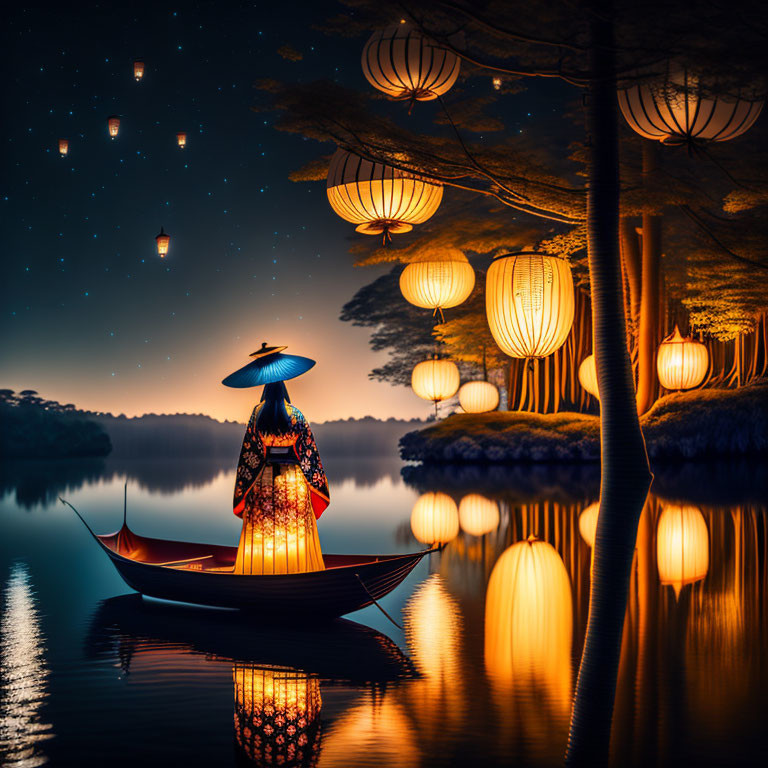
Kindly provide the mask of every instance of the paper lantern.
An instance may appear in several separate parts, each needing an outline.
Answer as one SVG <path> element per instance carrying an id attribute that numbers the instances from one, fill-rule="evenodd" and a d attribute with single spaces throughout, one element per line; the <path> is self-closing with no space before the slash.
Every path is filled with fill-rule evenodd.
<path id="1" fill-rule="evenodd" d="M 707 373 L 709 366 L 709 354 L 706 346 L 702 343 L 689 338 L 682 337 L 676 324 L 673 334 L 664 339 L 659 347 L 657 355 L 657 371 L 661 386 L 669 390 L 684 390 L 694 388 L 701 384 Z"/>
<path id="2" fill-rule="evenodd" d="M 458 367 L 452 361 L 441 359 L 435 357 L 417 364 L 412 371 L 411 383 L 414 393 L 421 398 L 437 403 L 453 396 L 459 388 L 460 378 Z"/>
<path id="3" fill-rule="evenodd" d="M 452 540 L 458 535 L 459 529 L 458 509 L 452 498 L 446 494 L 439 492 L 429 492 L 420 496 L 413 508 L 410 521 L 412 533 L 417 540 L 427 545 L 444 544 Z"/>
<path id="4" fill-rule="evenodd" d="M 684 68 L 667 71 L 665 76 L 618 91 L 619 106 L 630 127 L 641 136 L 667 144 L 700 143 L 726 141 L 740 136 L 752 126 L 762 110 L 763 101 L 728 96 L 706 96 L 699 79 Z"/>
<path id="5" fill-rule="evenodd" d="M 389 26 L 382 30 L 374 32 L 366 44 L 362 54 L 362 66 L 364 75 L 371 85 L 394 99 L 403 100 L 430 101 L 447 92 L 455 84 L 460 68 L 460 58 L 453 52 L 426 37 L 415 27 L 406 22 Z"/>
<path id="6" fill-rule="evenodd" d="M 119 132 L 120 124 L 120 118 L 117 116 L 110 116 L 108 119 L 108 130 L 110 137 L 114 139 L 118 136 Z"/>
<path id="7" fill-rule="evenodd" d="M 461 386 L 458 392 L 459 402 L 463 410 L 467 413 L 483 413 L 493 411 L 498 407 L 499 401 L 499 393 L 497 387 L 491 383 L 486 381 L 473 381 L 465 383 Z"/>
<path id="8" fill-rule="evenodd" d="M 479 494 L 468 494 L 461 499 L 459 506 L 459 522 L 462 530 L 466 533 L 473 536 L 482 536 L 497 529 L 500 521 L 498 503 Z"/>
<path id="9" fill-rule="evenodd" d="M 133 70 L 134 76 L 137 82 L 143 79 L 145 69 L 145 65 L 143 60 L 135 60 L 133 64 Z"/>
<path id="10" fill-rule="evenodd" d="M 599 400 L 598 382 L 597 378 L 596 363 L 594 354 L 590 354 L 581 363 L 578 370 L 578 378 L 581 385 L 589 394 Z"/>
<path id="11" fill-rule="evenodd" d="M 235 693 L 235 738 L 238 746 L 247 758 L 260 766 L 314 765 L 320 746 L 319 716 L 322 705 L 319 680 L 297 669 L 264 667 L 236 663 L 232 669 Z"/>
<path id="12" fill-rule="evenodd" d="M 357 225 L 356 231 L 371 235 L 383 234 L 386 239 L 389 235 L 411 231 L 413 225 L 425 222 L 435 213 L 442 199 L 443 189 L 441 185 L 430 183 L 418 177 L 380 163 L 367 160 L 338 148 L 331 161 L 327 181 L 327 194 L 330 205 L 341 218 Z"/>
<path id="13" fill-rule="evenodd" d="M 58 149 L 61 157 L 67 156 L 68 152 L 69 144 L 68 140 L 64 139 L 58 139 Z"/>
<path id="14" fill-rule="evenodd" d="M 699 509 L 693 506 L 671 505 L 664 508 L 659 518 L 657 529 L 657 563 L 661 584 L 671 585 L 678 597 L 683 586 L 703 579 L 707 575 L 709 564 L 709 535 L 705 519 Z"/>
<path id="15" fill-rule="evenodd" d="M 158 255 L 163 258 L 167 255 L 169 247 L 170 236 L 165 233 L 163 227 L 161 227 L 161 231 L 156 237 L 156 242 Z"/>
<path id="16" fill-rule="evenodd" d="M 500 257 L 493 261 L 487 273 L 486 292 L 486 309 L 489 326 L 496 343 L 507 355 L 517 358 L 542 358 L 554 353 L 565 341 L 572 326 L 574 314 L 574 289 L 570 266 L 564 259 L 546 254 L 523 252 Z"/>
<path id="17" fill-rule="evenodd" d="M 187 138 L 187 134 L 184 132 L 178 132 L 176 135 L 177 143 L 180 148 L 184 148 L 186 146 Z"/>
<path id="18" fill-rule="evenodd" d="M 580 514 L 578 521 L 579 532 L 582 538 L 590 548 L 594 547 L 599 510 L 599 502 L 594 502 L 586 507 Z"/>
<path id="19" fill-rule="evenodd" d="M 407 264 L 399 279 L 400 290 L 407 301 L 415 306 L 431 309 L 436 313 L 448 308 L 457 306 L 466 300 L 472 292 L 475 282 L 475 274 L 465 255 L 459 249 L 449 249 L 438 255 L 433 255 Z"/>

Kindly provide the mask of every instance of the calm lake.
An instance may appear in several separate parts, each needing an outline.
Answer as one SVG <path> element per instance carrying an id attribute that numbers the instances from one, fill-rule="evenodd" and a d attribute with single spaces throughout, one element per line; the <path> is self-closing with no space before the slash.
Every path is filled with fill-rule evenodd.
<path id="1" fill-rule="evenodd" d="M 422 548 L 411 533 L 411 510 L 422 493 L 441 491 L 458 503 L 471 493 L 485 496 L 462 505 L 462 529 L 440 554 L 425 558 L 401 586 L 381 602 L 402 630 L 372 606 L 330 626 L 276 627 L 256 617 L 141 599 L 126 586 L 60 496 L 72 503 L 99 534 L 118 529 L 122 521 L 123 487 L 128 482 L 128 522 L 134 531 L 147 536 L 235 545 L 241 523 L 231 512 L 234 463 L 214 460 L 102 461 L 5 463 L 0 475 L 0 765 L 233 765 L 336 766 L 559 765 L 566 745 L 570 705 L 588 610 L 592 503 L 598 499 L 597 467 L 454 469 L 428 474 L 391 460 L 323 456 L 331 485 L 331 505 L 318 523 L 324 553 L 396 553 Z M 765 714 L 768 710 L 766 468 L 761 464 L 672 467 L 658 474 L 640 525 L 625 622 L 612 742 L 615 765 L 763 765 L 768 757 Z M 548 543 L 533 559 L 515 558 L 531 534 Z"/>

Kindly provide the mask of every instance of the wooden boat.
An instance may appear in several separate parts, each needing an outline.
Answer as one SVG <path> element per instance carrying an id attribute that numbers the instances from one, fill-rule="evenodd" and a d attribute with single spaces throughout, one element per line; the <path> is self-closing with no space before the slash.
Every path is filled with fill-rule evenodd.
<path id="1" fill-rule="evenodd" d="M 232 573 L 238 547 L 165 540 L 141 536 L 130 530 L 126 522 L 116 534 L 96 535 L 74 507 L 62 499 L 74 511 L 109 558 L 127 585 L 143 595 L 167 600 L 257 612 L 262 614 L 303 617 L 336 618 L 376 603 L 400 584 L 423 557 L 437 549 L 429 549 L 402 555 L 324 555 L 326 570 L 282 575 L 236 575 Z"/>

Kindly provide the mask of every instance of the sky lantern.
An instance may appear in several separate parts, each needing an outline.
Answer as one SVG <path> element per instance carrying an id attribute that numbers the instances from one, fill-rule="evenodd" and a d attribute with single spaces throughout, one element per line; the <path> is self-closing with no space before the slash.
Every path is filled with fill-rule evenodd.
<path id="1" fill-rule="evenodd" d="M 423 35 L 415 26 L 403 21 L 373 33 L 364 48 L 362 55 L 362 68 L 365 77 L 372 86 L 396 100 L 425 101 L 433 100 L 449 91 L 456 81 L 460 70 L 460 59 L 455 53 Z"/>
<path id="2" fill-rule="evenodd" d="M 705 519 L 697 507 L 682 505 L 669 505 L 664 508 L 658 520 L 657 533 L 657 563 L 661 584 L 672 586 L 677 598 L 683 586 L 703 579 L 707 575 L 709 564 L 709 534 Z"/>
<path id="3" fill-rule="evenodd" d="M 436 412 L 438 403 L 453 396 L 459 388 L 460 378 L 458 367 L 451 361 L 444 359 L 439 359 L 435 354 L 434 358 L 418 363 L 412 371 L 411 383 L 414 393 L 421 398 L 435 403 Z"/>
<path id="4" fill-rule="evenodd" d="M 569 263 L 564 259 L 544 253 L 523 252 L 500 257 L 494 260 L 487 273 L 486 292 L 486 309 L 490 330 L 497 344 L 507 355 L 517 358 L 543 358 L 553 353 L 564 343 L 571 329 L 574 315 L 574 287 Z"/>
<path id="5" fill-rule="evenodd" d="M 701 384 L 705 377 L 709 368 L 709 354 L 706 345 L 691 338 L 683 338 L 677 325 L 672 334 L 663 340 L 659 347 L 657 355 L 657 370 L 660 384 L 667 390 L 685 390 L 694 388 Z"/>
<path id="6" fill-rule="evenodd" d="M 137 82 L 143 79 L 145 69 L 145 65 L 143 60 L 135 60 L 133 64 L 133 71 L 134 77 Z"/>
<path id="7" fill-rule="evenodd" d="M 492 383 L 485 381 L 473 381 L 465 383 L 461 386 L 458 392 L 459 402 L 463 410 L 467 413 L 483 413 L 493 411 L 498 407 L 499 401 L 499 392 L 497 387 Z"/>
<path id="8" fill-rule="evenodd" d="M 439 315 L 442 322 L 443 310 L 459 305 L 467 299 L 473 290 L 475 282 L 475 272 L 464 253 L 458 249 L 451 248 L 432 253 L 407 264 L 399 279 L 400 290 L 407 301 L 416 306 L 433 310 L 433 314 Z"/>
<path id="9" fill-rule="evenodd" d="M 461 499 L 459 506 L 459 522 L 462 530 L 466 533 L 473 536 L 482 536 L 497 529 L 500 521 L 499 508 L 497 502 L 479 494 L 468 494 Z"/>
<path id="10" fill-rule="evenodd" d="M 439 544 L 444 544 L 454 539 L 459 534 L 459 519 L 457 506 L 451 497 L 441 492 L 428 492 L 420 496 L 413 507 L 410 522 L 413 535 L 419 542 L 430 545 Z"/>
<path id="11" fill-rule="evenodd" d="M 177 143 L 180 148 L 185 148 L 187 140 L 187 136 L 186 132 L 178 132 L 176 135 Z"/>
<path id="12" fill-rule="evenodd" d="M 733 96 L 712 96 L 707 94 L 698 77 L 685 68 L 668 68 L 666 75 L 618 91 L 618 100 L 621 111 L 630 127 L 643 137 L 671 145 L 726 141 L 742 135 L 754 124 L 763 107 L 763 101 Z"/>
<path id="13" fill-rule="evenodd" d="M 58 139 L 58 150 L 61 157 L 66 157 L 68 153 L 69 143 L 67 139 Z"/>
<path id="14" fill-rule="evenodd" d="M 409 232 L 414 224 L 419 224 L 429 219 L 439 207 L 443 193 L 443 186 L 428 182 L 419 177 L 380 163 L 370 161 L 339 148 L 332 157 L 327 180 L 327 194 L 330 205 L 340 217 L 356 225 L 356 231 L 370 235 L 383 235 L 385 241 L 393 234 Z"/>
<path id="15" fill-rule="evenodd" d="M 579 532 L 582 538 L 590 549 L 594 547 L 599 510 L 599 502 L 594 502 L 586 507 L 579 515 L 578 524 Z"/>
<path id="16" fill-rule="evenodd" d="M 163 227 L 161 225 L 161 231 L 156 237 L 157 251 L 159 256 L 163 258 L 167 255 L 169 246 L 170 238 L 168 234 L 164 233 Z"/>
<path id="17" fill-rule="evenodd" d="M 595 354 L 590 354 L 581 363 L 578 370 L 578 379 L 582 387 L 592 396 L 599 400 L 599 396 Z"/>
<path id="18" fill-rule="evenodd" d="M 120 124 L 120 120 L 119 116 L 113 115 L 108 118 L 108 130 L 110 137 L 114 139 L 118 136 L 119 132 Z"/>

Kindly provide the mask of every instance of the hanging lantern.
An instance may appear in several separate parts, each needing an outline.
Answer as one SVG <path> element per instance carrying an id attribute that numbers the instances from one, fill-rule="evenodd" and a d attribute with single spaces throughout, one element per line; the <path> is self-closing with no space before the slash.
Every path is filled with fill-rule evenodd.
<path id="1" fill-rule="evenodd" d="M 692 506 L 671 505 L 664 508 L 658 520 L 657 535 L 657 563 L 661 584 L 671 585 L 678 597 L 683 586 L 703 579 L 707 575 L 709 564 L 709 535 L 705 519 L 699 509 Z"/>
<path id="2" fill-rule="evenodd" d="M 430 101 L 446 93 L 456 82 L 460 68 L 460 58 L 453 52 L 424 36 L 418 29 L 407 23 L 398 23 L 373 33 L 363 49 L 362 66 L 364 75 L 371 85 L 396 100 Z"/>
<path id="3" fill-rule="evenodd" d="M 114 139 L 118 136 L 120 125 L 120 117 L 112 115 L 108 119 L 108 130 L 110 137 Z"/>
<path id="4" fill-rule="evenodd" d="M 163 258 L 167 255 L 170 241 L 170 236 L 165 233 L 163 227 L 161 227 L 161 231 L 156 237 L 157 251 L 159 256 Z"/>
<path id="5" fill-rule="evenodd" d="M 68 153 L 69 143 L 67 139 L 58 139 L 58 149 L 61 157 L 65 157 Z"/>
<path id="6" fill-rule="evenodd" d="M 330 163 L 327 184 L 327 194 L 330 205 L 341 218 L 357 225 L 356 231 L 371 235 L 383 234 L 385 239 L 391 235 L 410 231 L 413 224 L 419 224 L 429 219 L 439 207 L 443 193 L 442 186 L 377 162 L 372 162 L 338 148 Z"/>
<path id="7" fill-rule="evenodd" d="M 594 502 L 586 507 L 580 514 L 578 521 L 579 532 L 582 538 L 590 549 L 594 547 L 599 510 L 599 502 Z"/>
<path id="8" fill-rule="evenodd" d="M 486 381 L 473 381 L 465 383 L 461 386 L 458 392 L 459 402 L 463 410 L 467 413 L 483 413 L 493 411 L 498 407 L 499 401 L 499 393 L 497 387 L 491 383 Z"/>
<path id="9" fill-rule="evenodd" d="M 599 400 L 599 396 L 597 376 L 596 363 L 594 354 L 590 354 L 581 363 L 578 370 L 578 378 L 581 385 L 589 394 Z"/>
<path id="10" fill-rule="evenodd" d="M 685 390 L 697 387 L 705 379 L 709 366 L 709 354 L 706 346 L 702 343 L 689 338 L 682 337 L 676 324 L 673 334 L 663 340 L 657 354 L 657 371 L 661 386 L 669 390 Z"/>
<path id="11" fill-rule="evenodd" d="M 472 292 L 475 282 L 475 274 L 465 255 L 459 249 L 449 249 L 437 255 L 429 255 L 425 258 L 408 263 L 399 278 L 400 290 L 407 301 L 416 306 L 433 310 L 434 315 L 439 313 L 442 319 L 442 310 L 457 306 L 466 300 Z"/>
<path id="12" fill-rule="evenodd" d="M 308 765 L 315 763 L 320 747 L 319 715 L 322 705 L 319 681 L 302 671 L 290 668 L 256 667 L 252 665 L 236 663 L 233 668 L 235 703 L 234 727 L 236 744 L 248 759 L 261 766 Z"/>
<path id="13" fill-rule="evenodd" d="M 651 81 L 618 90 L 618 100 L 621 111 L 629 125 L 635 132 L 646 138 L 671 145 L 726 141 L 742 135 L 753 125 L 762 110 L 764 102 L 728 96 L 706 96 L 699 79 L 684 68 L 668 69 L 666 75 Z"/>
<path id="14" fill-rule="evenodd" d="M 500 517 L 497 503 L 479 494 L 468 494 L 461 499 L 459 506 L 459 522 L 462 530 L 466 533 L 473 536 L 482 536 L 498 528 Z"/>
<path id="15" fill-rule="evenodd" d="M 187 136 L 186 132 L 178 132 L 176 135 L 177 143 L 180 148 L 185 148 L 187 140 Z"/>
<path id="16" fill-rule="evenodd" d="M 522 252 L 501 257 L 493 261 L 487 273 L 486 292 L 486 309 L 489 326 L 496 343 L 507 355 L 517 358 L 543 358 L 553 353 L 564 343 L 571 329 L 574 315 L 574 289 L 570 266 L 566 260 L 543 253 Z"/>
<path id="17" fill-rule="evenodd" d="M 459 523 L 458 510 L 452 498 L 446 494 L 439 492 L 429 492 L 420 496 L 412 510 L 410 522 L 413 535 L 419 542 L 430 545 L 439 544 L 444 544 L 454 539 L 459 534 Z"/>
<path id="18" fill-rule="evenodd" d="M 451 361 L 435 357 L 417 364 L 412 371 L 411 385 L 414 392 L 420 398 L 434 402 L 435 404 L 453 396 L 459 388 L 460 378 L 458 367 Z"/>
<path id="19" fill-rule="evenodd" d="M 143 60 L 135 60 L 133 64 L 133 71 L 135 79 L 137 82 L 143 79 L 145 69 L 145 65 Z"/>

